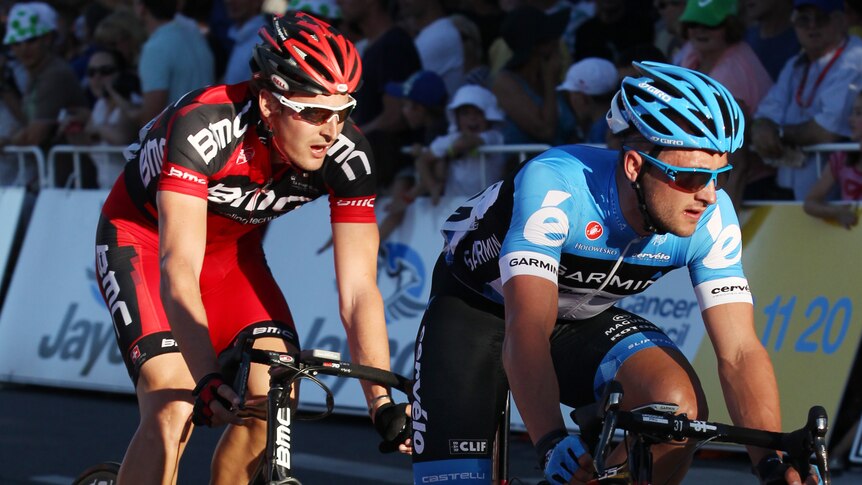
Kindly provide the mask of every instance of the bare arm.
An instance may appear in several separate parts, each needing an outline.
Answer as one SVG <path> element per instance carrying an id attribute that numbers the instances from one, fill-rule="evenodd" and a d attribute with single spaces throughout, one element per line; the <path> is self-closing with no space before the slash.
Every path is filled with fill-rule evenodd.
<path id="1" fill-rule="evenodd" d="M 784 142 L 791 145 L 802 146 L 813 145 L 823 143 L 831 143 L 840 141 L 842 138 L 840 135 L 827 130 L 812 119 L 803 123 L 783 126 L 784 138 Z"/>
<path id="2" fill-rule="evenodd" d="M 855 203 L 837 204 L 829 204 L 826 200 L 829 194 L 836 183 L 835 178 L 830 165 L 826 164 L 821 175 L 806 197 L 804 203 L 803 207 L 806 213 L 812 216 L 837 222 L 847 229 L 849 229 L 858 223 L 858 218 Z"/>
<path id="3" fill-rule="evenodd" d="M 709 308 L 703 312 L 703 318 L 717 357 L 719 376 L 726 404 L 733 423 L 737 425 L 775 431 L 781 431 L 781 421 L 778 389 L 772 363 L 755 330 L 754 323 L 753 305 L 746 303 L 726 303 Z M 750 447 L 748 451 L 753 463 L 757 463 L 760 459 L 772 451 Z"/>
<path id="4" fill-rule="evenodd" d="M 511 278 L 503 287 L 506 319 L 506 330 L 503 345 L 503 362 L 513 396 L 531 439 L 534 444 L 551 431 L 565 429 L 560 407 L 559 388 L 551 356 L 549 339 L 557 318 L 558 290 L 552 282 L 543 278 L 527 275 L 519 275 Z"/>
<path id="5" fill-rule="evenodd" d="M 345 328 L 352 360 L 360 364 L 390 370 L 389 345 L 383 310 L 383 301 L 376 282 L 377 268 L 377 254 L 379 246 L 379 237 L 377 225 L 372 223 L 332 223 L 332 229 L 336 276 L 338 285 L 340 314 Z M 372 402 L 373 397 L 388 393 L 387 388 L 362 381 L 362 386 L 370 409 L 373 405 L 375 409 L 386 402 L 379 400 Z"/>
<path id="6" fill-rule="evenodd" d="M 163 305 L 172 330 L 194 379 L 198 381 L 207 374 L 218 371 L 215 353 L 210 343 L 207 319 L 201 296 L 199 282 L 205 250 L 206 230 L 206 200 L 188 195 L 172 192 L 159 192 L 157 197 L 159 213 L 159 240 L 161 283 L 160 291 Z"/>

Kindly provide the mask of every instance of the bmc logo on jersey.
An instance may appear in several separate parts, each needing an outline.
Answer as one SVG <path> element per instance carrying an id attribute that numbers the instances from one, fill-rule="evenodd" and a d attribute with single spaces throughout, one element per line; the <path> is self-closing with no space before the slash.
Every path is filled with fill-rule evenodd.
<path id="1" fill-rule="evenodd" d="M 206 184 L 206 179 L 197 176 L 190 173 L 184 171 L 174 166 L 171 166 L 167 175 L 173 177 L 189 181 L 203 185 Z"/>
<path id="2" fill-rule="evenodd" d="M 193 135 L 188 135 L 187 140 L 202 158 L 206 164 L 209 164 L 219 151 L 223 149 L 234 140 L 242 136 L 245 132 L 247 128 L 247 124 L 241 124 L 241 119 L 251 107 L 251 100 L 242 109 L 238 115 L 232 120 L 224 119 L 210 124 Z"/>
<path id="3" fill-rule="evenodd" d="M 585 229 L 585 235 L 587 239 L 591 240 L 595 240 L 602 236 L 603 232 L 603 227 L 599 222 L 595 221 L 590 221 L 587 225 Z"/>
<path id="4" fill-rule="evenodd" d="M 374 208 L 375 199 L 372 195 L 372 197 L 349 199 L 336 199 L 336 205 L 342 207 L 350 206 L 351 207 L 367 207 Z"/>

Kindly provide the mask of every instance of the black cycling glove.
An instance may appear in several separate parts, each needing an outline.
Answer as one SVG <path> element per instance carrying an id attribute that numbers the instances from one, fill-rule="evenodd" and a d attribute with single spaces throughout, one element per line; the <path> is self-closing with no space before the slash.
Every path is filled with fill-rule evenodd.
<path id="1" fill-rule="evenodd" d="M 412 435 L 412 426 L 409 417 L 406 413 L 407 403 L 396 404 L 389 402 L 381 406 L 375 411 L 374 420 L 374 424 L 377 431 L 383 439 L 379 446 L 379 451 L 383 453 L 390 453 L 398 450 L 398 446 Z"/>
<path id="2" fill-rule="evenodd" d="M 755 467 L 755 472 L 759 479 L 762 485 L 787 485 L 784 476 L 786 471 L 791 465 L 783 462 L 779 456 L 774 454 L 769 454 L 760 460 Z"/>
<path id="3" fill-rule="evenodd" d="M 228 400 L 218 394 L 217 390 L 222 385 L 227 385 L 222 375 L 218 373 L 212 373 L 203 377 L 198 383 L 192 393 L 195 398 L 192 418 L 192 422 L 196 425 L 201 425 L 212 426 L 212 420 L 213 412 L 210 405 L 214 399 L 218 402 L 226 409 L 230 411 L 232 405 Z"/>

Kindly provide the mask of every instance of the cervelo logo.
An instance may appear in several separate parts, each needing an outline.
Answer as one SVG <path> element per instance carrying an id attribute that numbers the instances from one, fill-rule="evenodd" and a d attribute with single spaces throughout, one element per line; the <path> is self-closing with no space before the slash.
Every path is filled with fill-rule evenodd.
<path id="1" fill-rule="evenodd" d="M 487 449 L 487 440 L 466 440 L 461 439 L 457 440 L 449 440 L 449 444 L 450 454 L 484 454 Z"/>
<path id="2" fill-rule="evenodd" d="M 744 285 L 735 285 L 723 286 L 715 288 L 711 290 L 711 294 L 716 295 L 726 294 L 731 293 L 737 293 L 741 292 L 746 293 L 750 293 L 750 288 L 748 284 Z"/>
<path id="3" fill-rule="evenodd" d="M 342 207 L 367 207 L 374 208 L 375 198 L 372 196 L 368 197 L 349 199 L 336 199 L 336 205 Z"/>
<path id="4" fill-rule="evenodd" d="M 663 253 L 639 253 L 633 256 L 633 257 L 637 259 L 647 259 L 663 261 L 668 261 L 671 259 L 670 255 Z"/>
<path id="5" fill-rule="evenodd" d="M 206 179 L 197 176 L 182 170 L 174 166 L 171 166 L 167 175 L 173 177 L 189 181 L 203 185 L 206 184 Z"/>
<path id="6" fill-rule="evenodd" d="M 535 244 L 553 247 L 558 247 L 563 244 L 568 234 L 569 220 L 565 212 L 558 207 L 563 202 L 572 196 L 568 193 L 556 190 L 549 190 L 546 195 L 541 207 L 529 217 L 524 226 L 523 234 L 526 240 Z"/>
<path id="7" fill-rule="evenodd" d="M 424 445 L 425 445 L 423 433 L 427 430 L 426 425 L 428 418 L 427 412 L 422 408 L 420 392 L 421 386 L 421 360 L 423 349 L 423 342 L 425 330 L 424 324 L 420 328 L 417 341 L 414 364 L 415 380 L 412 393 L 413 397 L 411 405 L 411 413 L 413 434 L 412 439 L 413 452 L 420 456 L 424 451 Z"/>
<path id="8" fill-rule="evenodd" d="M 647 91 L 657 97 L 666 102 L 670 102 L 672 98 L 670 95 L 652 85 L 645 81 L 641 81 L 637 86 Z"/>
<path id="9" fill-rule="evenodd" d="M 603 232 L 603 227 L 599 222 L 595 221 L 590 221 L 587 225 L 585 229 L 585 236 L 590 240 L 595 240 L 602 236 Z"/>
<path id="10" fill-rule="evenodd" d="M 247 128 L 247 124 L 241 124 L 241 118 L 247 113 L 251 106 L 250 100 L 242 109 L 233 120 L 223 119 L 210 124 L 193 135 L 188 135 L 187 140 L 202 158 L 206 164 L 209 164 L 219 151 L 223 149 L 235 139 L 241 137 L 245 132 Z"/>

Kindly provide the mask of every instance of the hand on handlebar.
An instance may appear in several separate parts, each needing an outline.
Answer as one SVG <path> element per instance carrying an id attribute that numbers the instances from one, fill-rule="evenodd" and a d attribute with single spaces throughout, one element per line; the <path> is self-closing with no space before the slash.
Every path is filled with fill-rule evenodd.
<path id="1" fill-rule="evenodd" d="M 817 485 L 819 481 L 815 474 L 809 474 L 806 478 L 804 482 L 801 480 L 800 475 L 796 469 L 788 463 L 783 463 L 778 455 L 770 454 L 765 457 L 759 462 L 755 468 L 756 473 L 762 485 L 804 485 Z"/>
<path id="2" fill-rule="evenodd" d="M 227 384 L 219 373 L 212 373 L 203 377 L 198 383 L 192 393 L 195 399 L 192 417 L 192 422 L 196 425 L 205 425 L 209 427 L 220 426 L 226 424 L 242 424 L 241 418 L 235 414 L 241 401 L 234 390 Z"/>
<path id="3" fill-rule="evenodd" d="M 374 413 L 373 420 L 375 428 L 383 439 L 379 446 L 380 453 L 390 453 L 396 451 L 407 454 L 412 453 L 412 445 L 411 441 L 412 431 L 411 421 L 409 415 L 409 405 L 406 403 L 396 404 L 390 401 L 378 407 Z"/>
<path id="4" fill-rule="evenodd" d="M 586 447 L 580 436 L 573 436 L 569 435 L 559 441 L 545 452 L 543 466 L 545 479 L 553 485 L 563 485 L 585 483 L 592 479 L 592 456 L 586 451 Z"/>

